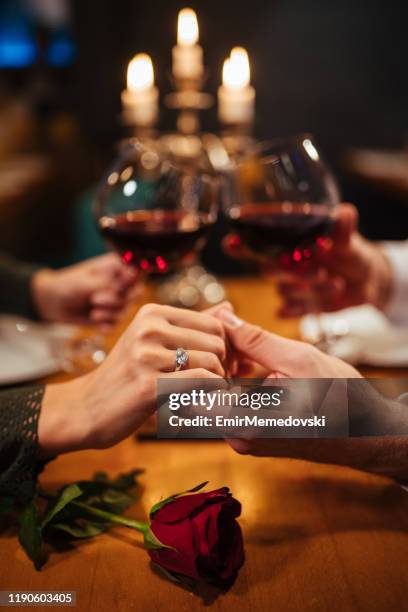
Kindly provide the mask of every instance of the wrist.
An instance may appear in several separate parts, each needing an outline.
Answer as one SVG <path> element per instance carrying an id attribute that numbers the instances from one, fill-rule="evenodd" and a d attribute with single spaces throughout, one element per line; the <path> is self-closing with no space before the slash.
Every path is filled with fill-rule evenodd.
<path id="1" fill-rule="evenodd" d="M 33 274 L 31 281 L 31 296 L 34 307 L 38 315 L 42 320 L 49 321 L 54 320 L 53 314 L 53 290 L 56 272 L 50 269 L 42 268 Z"/>
<path id="2" fill-rule="evenodd" d="M 90 448 L 90 442 L 92 435 L 92 425 L 90 417 L 90 411 L 87 406 L 88 398 L 87 388 L 88 384 L 87 375 L 66 383 L 46 386 L 41 409 L 38 426 L 38 437 L 39 451 L 42 458 L 68 452 Z"/>

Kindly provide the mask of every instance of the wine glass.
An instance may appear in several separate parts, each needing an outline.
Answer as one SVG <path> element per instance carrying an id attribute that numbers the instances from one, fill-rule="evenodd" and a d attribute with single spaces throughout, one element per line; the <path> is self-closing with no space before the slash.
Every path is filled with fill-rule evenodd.
<path id="1" fill-rule="evenodd" d="M 336 180 L 325 163 L 311 134 L 301 134 L 294 137 L 258 144 L 241 157 L 225 175 L 223 194 L 223 211 L 233 232 L 253 258 L 278 269 L 305 274 L 313 268 L 313 253 L 327 244 L 327 240 L 334 227 L 336 207 L 340 198 Z M 310 310 L 317 312 L 316 300 L 311 296 Z"/>
<path id="2" fill-rule="evenodd" d="M 174 160 L 154 142 L 142 143 L 131 139 L 122 149 L 119 156 L 97 188 L 94 204 L 94 212 L 97 225 L 108 246 L 117 251 L 124 263 L 136 268 L 139 273 L 139 282 L 151 275 L 164 274 L 179 268 L 195 257 L 205 244 L 207 234 L 217 218 L 217 182 L 214 175 L 204 167 L 204 159 L 195 165 L 178 163 Z M 68 369 L 80 372 L 86 372 L 102 362 L 107 354 L 106 339 L 101 333 L 77 338 L 66 347 L 64 359 Z"/>
<path id="3" fill-rule="evenodd" d="M 95 214 L 98 227 L 107 244 L 118 252 L 125 264 L 133 266 L 145 277 L 152 274 L 162 274 L 176 269 L 192 259 L 203 248 L 208 233 L 217 218 L 217 198 L 215 177 L 206 168 L 178 163 L 158 147 L 154 142 L 147 144 L 134 140 L 127 145 L 102 182 L 97 192 L 95 202 Z"/>

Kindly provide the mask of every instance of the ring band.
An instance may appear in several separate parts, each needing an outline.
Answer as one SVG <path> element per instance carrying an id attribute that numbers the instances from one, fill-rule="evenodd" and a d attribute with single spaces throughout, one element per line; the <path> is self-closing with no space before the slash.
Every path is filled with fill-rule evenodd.
<path id="1" fill-rule="evenodd" d="M 188 352 L 182 348 L 177 348 L 176 350 L 175 363 L 175 370 L 173 371 L 179 371 L 187 364 L 189 356 L 188 357 Z"/>

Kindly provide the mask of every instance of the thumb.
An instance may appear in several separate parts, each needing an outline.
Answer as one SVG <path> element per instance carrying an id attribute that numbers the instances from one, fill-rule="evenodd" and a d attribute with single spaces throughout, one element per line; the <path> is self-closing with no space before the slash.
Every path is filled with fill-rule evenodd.
<path id="1" fill-rule="evenodd" d="M 358 210 L 351 204 L 344 204 L 340 205 L 333 237 L 336 246 L 346 246 L 349 244 L 352 234 L 356 231 L 358 224 Z"/>
<path id="2" fill-rule="evenodd" d="M 228 337 L 233 347 L 242 354 L 270 371 L 283 371 L 287 370 L 294 353 L 297 349 L 298 342 L 284 338 L 244 321 L 228 310 L 224 309 L 219 311 L 213 315 L 223 322 Z"/>

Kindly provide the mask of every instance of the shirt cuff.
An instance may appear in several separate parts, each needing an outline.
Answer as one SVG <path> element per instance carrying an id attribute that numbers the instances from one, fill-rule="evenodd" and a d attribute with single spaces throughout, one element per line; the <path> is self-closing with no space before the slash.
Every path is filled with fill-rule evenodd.
<path id="1" fill-rule="evenodd" d="M 390 299 L 384 310 L 389 319 L 395 323 L 401 325 L 408 325 L 408 241 L 383 242 L 381 245 L 389 260 L 393 271 L 393 281 L 392 294 Z"/>

